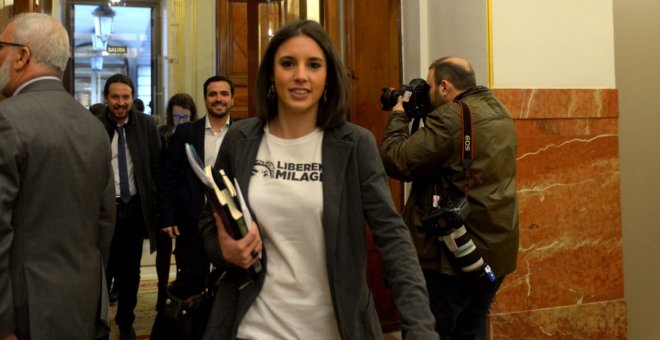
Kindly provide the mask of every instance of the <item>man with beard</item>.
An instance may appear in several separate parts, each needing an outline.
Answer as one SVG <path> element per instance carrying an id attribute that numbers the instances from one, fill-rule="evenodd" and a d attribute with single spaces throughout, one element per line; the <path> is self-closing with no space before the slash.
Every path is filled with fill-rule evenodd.
<path id="1" fill-rule="evenodd" d="M 104 264 L 107 260 L 115 221 L 114 188 L 110 146 L 102 125 L 64 89 L 61 79 L 70 55 L 69 37 L 65 29 L 52 17 L 37 13 L 26 13 L 14 17 L 0 36 L 0 88 L 5 99 L 0 105 L 0 339 L 91 339 L 104 337 L 109 332 L 107 291 L 103 279 Z"/>
<path id="2" fill-rule="evenodd" d="M 401 97 L 393 108 L 381 145 L 381 155 L 387 174 L 395 179 L 412 182 L 410 193 L 402 213 L 411 233 L 426 281 L 432 311 L 436 317 L 436 330 L 442 339 L 484 339 L 486 332 L 486 317 L 492 302 L 505 277 L 516 269 L 519 243 L 518 208 L 516 186 L 516 129 L 510 113 L 487 87 L 477 85 L 474 70 L 467 60 L 457 57 L 444 57 L 433 62 L 428 69 L 429 101 L 434 110 L 425 117 L 424 126 L 411 133 L 409 127 L 412 118 L 407 114 Z M 444 212 L 429 222 L 425 221 L 429 212 Z"/>
<path id="3" fill-rule="evenodd" d="M 206 166 L 214 164 L 222 141 L 230 124 L 230 113 L 234 100 L 234 84 L 228 77 L 217 75 L 206 80 L 204 84 L 204 94 L 207 113 L 205 118 L 179 125 L 172 136 L 164 153 L 159 186 L 159 212 L 158 225 L 163 233 L 171 239 L 176 239 L 175 255 L 177 267 L 177 276 L 191 275 L 200 279 L 200 287 L 203 287 L 202 275 L 208 264 L 203 251 L 201 242 L 196 242 L 199 218 L 205 203 L 203 188 L 188 162 L 185 151 L 185 143 L 193 145 Z M 158 311 L 163 305 L 166 297 L 165 292 L 166 284 L 159 282 Z M 203 332 L 204 324 L 198 329 Z M 153 334 L 161 330 L 154 330 Z"/>
<path id="4" fill-rule="evenodd" d="M 112 240 L 108 270 L 108 277 L 113 276 L 118 287 L 118 306 L 115 320 L 119 327 L 121 339 L 135 339 L 136 335 L 132 326 L 135 318 L 134 311 L 137 301 L 137 295 L 140 279 L 140 264 L 142 253 L 143 238 L 149 237 L 151 251 L 155 250 L 156 194 L 155 179 L 159 171 L 160 159 L 160 139 L 152 116 L 136 112 L 132 106 L 135 90 L 132 80 L 127 75 L 116 74 L 107 79 L 104 89 L 104 96 L 107 106 L 105 112 L 98 116 L 105 126 L 111 143 L 112 153 L 112 166 L 114 171 L 116 204 L 116 219 L 115 232 Z"/>
<path id="5" fill-rule="evenodd" d="M 205 104 L 208 112 L 204 132 L 204 165 L 213 165 L 219 150 L 222 141 L 230 124 L 230 112 L 234 103 L 234 85 L 228 78 L 221 76 L 213 76 L 205 81 L 204 86 L 204 90 Z"/>

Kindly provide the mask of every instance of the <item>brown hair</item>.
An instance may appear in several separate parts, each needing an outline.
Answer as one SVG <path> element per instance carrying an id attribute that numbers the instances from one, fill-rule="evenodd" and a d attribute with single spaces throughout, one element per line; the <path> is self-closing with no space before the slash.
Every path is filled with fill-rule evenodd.
<path id="1" fill-rule="evenodd" d="M 165 134 L 169 136 L 172 132 L 174 128 L 173 111 L 173 106 L 179 106 L 183 108 L 191 111 L 191 121 L 197 120 L 197 113 L 196 106 L 193 99 L 189 94 L 185 93 L 177 93 L 170 98 L 167 105 L 166 114 Z"/>

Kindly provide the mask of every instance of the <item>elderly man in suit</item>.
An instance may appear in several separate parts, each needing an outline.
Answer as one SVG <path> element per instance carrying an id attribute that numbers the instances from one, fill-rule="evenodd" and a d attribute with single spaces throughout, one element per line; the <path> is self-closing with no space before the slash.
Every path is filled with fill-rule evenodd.
<path id="1" fill-rule="evenodd" d="M 151 251 L 155 250 L 156 194 L 155 179 L 159 170 L 161 145 L 156 126 L 151 116 L 135 111 L 132 104 L 135 93 L 135 88 L 131 79 L 124 74 L 115 74 L 107 79 L 104 89 L 104 97 L 107 104 L 105 112 L 98 116 L 105 126 L 112 148 L 112 165 L 114 172 L 117 216 L 115 230 L 111 247 L 109 271 L 112 271 L 118 285 L 118 307 L 115 320 L 119 327 L 120 339 L 134 339 L 136 335 L 132 326 L 135 318 L 134 309 L 137 303 L 137 296 L 140 279 L 140 265 L 144 238 L 150 238 Z"/>
<path id="2" fill-rule="evenodd" d="M 15 16 L 0 36 L 0 87 L 4 96 L 9 97 L 0 104 L 0 339 L 94 339 L 107 335 L 109 328 L 107 313 L 108 299 L 104 276 L 104 263 L 107 259 L 115 220 L 115 205 L 113 173 L 110 165 L 111 149 L 102 125 L 66 92 L 62 85 L 61 78 L 70 56 L 69 38 L 65 29 L 53 18 L 44 14 L 30 13 Z"/>
<path id="3" fill-rule="evenodd" d="M 200 241 L 194 249 L 198 228 L 199 218 L 205 202 L 203 189 L 199 180 L 188 163 L 185 151 L 185 143 L 193 145 L 206 166 L 214 164 L 223 138 L 230 125 L 230 114 L 234 101 L 234 84 L 228 77 L 217 75 L 211 77 L 206 80 L 203 87 L 207 114 L 205 118 L 179 125 L 170 140 L 168 149 L 164 154 L 163 164 L 159 184 L 159 228 L 171 238 L 176 238 L 176 249 L 175 254 L 177 265 L 178 273 L 184 272 L 188 274 L 201 274 L 206 262 Z M 158 305 L 162 307 L 164 300 L 163 287 L 159 287 Z"/>

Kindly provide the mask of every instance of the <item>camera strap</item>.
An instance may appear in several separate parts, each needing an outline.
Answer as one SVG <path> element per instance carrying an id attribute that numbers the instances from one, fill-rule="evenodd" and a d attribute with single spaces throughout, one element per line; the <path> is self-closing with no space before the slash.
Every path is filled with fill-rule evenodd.
<path id="1" fill-rule="evenodd" d="M 472 173 L 470 169 L 472 167 L 474 155 L 474 140 L 472 132 L 472 123 L 471 110 L 467 104 L 459 100 L 453 100 L 461 107 L 462 119 L 462 157 L 461 164 L 465 172 L 465 181 L 464 194 L 466 199 L 468 198 L 469 178 L 475 179 L 478 183 L 482 182 L 481 178 Z"/>

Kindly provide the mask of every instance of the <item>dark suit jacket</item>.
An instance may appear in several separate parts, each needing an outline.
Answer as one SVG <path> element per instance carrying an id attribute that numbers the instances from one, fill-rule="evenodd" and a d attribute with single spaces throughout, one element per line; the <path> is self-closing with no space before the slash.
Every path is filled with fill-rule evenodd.
<path id="1" fill-rule="evenodd" d="M 404 339 L 438 339 L 434 329 L 435 321 L 430 309 L 424 280 L 408 230 L 393 204 L 385 172 L 378 153 L 374 137 L 368 130 L 346 122 L 338 127 L 325 130 L 322 144 L 323 212 L 322 221 L 327 255 L 327 268 L 334 309 L 340 332 L 343 339 L 382 339 L 383 336 L 372 295 L 366 281 L 367 259 L 367 233 L 363 222 L 368 222 L 375 242 L 382 257 L 386 279 L 392 288 L 395 302 L 400 311 Z M 205 210 L 200 223 L 203 230 L 205 250 L 213 264 L 226 271 L 219 281 L 216 295 L 204 339 L 234 339 L 241 320 L 258 295 L 263 283 L 265 271 L 261 272 L 256 281 L 239 290 L 243 270 L 224 263 L 219 247 L 215 225 L 209 210 Z M 249 202 L 249 187 L 255 160 L 263 134 L 264 121 L 254 118 L 236 122 L 225 137 L 215 167 L 224 168 L 237 178 L 247 202 Z M 268 249 L 264 248 L 262 262 L 268 271 Z"/>
<path id="2" fill-rule="evenodd" d="M 143 113 L 139 113 L 131 109 L 129 112 L 128 120 L 125 126 L 126 138 L 126 142 L 133 162 L 136 185 L 141 204 L 143 218 L 149 236 L 151 253 L 156 250 L 156 229 L 155 231 L 157 195 L 156 180 L 159 174 L 161 150 L 161 144 L 155 123 L 152 117 Z M 103 123 L 106 129 L 110 141 L 112 141 L 116 128 L 116 123 L 114 119 L 111 115 L 107 107 L 106 111 L 98 117 Z"/>
<path id="3" fill-rule="evenodd" d="M 204 205 L 204 193 L 200 182 L 188 163 L 185 151 L 185 143 L 190 143 L 195 147 L 201 159 L 204 160 L 204 133 L 206 118 L 179 125 L 169 141 L 167 150 L 163 154 L 163 159 L 159 181 L 159 215 L 157 224 L 159 228 L 176 225 L 181 229 L 196 232 L 200 214 Z"/>
<path id="4" fill-rule="evenodd" d="M 103 127 L 96 118 L 69 95 L 58 80 L 44 79 L 30 84 L 18 94 L 0 103 L 0 337 L 15 331 L 20 339 L 92 339 L 108 332 L 108 299 L 104 276 L 104 264 L 107 260 L 115 221 L 115 198 L 110 146 Z"/>

